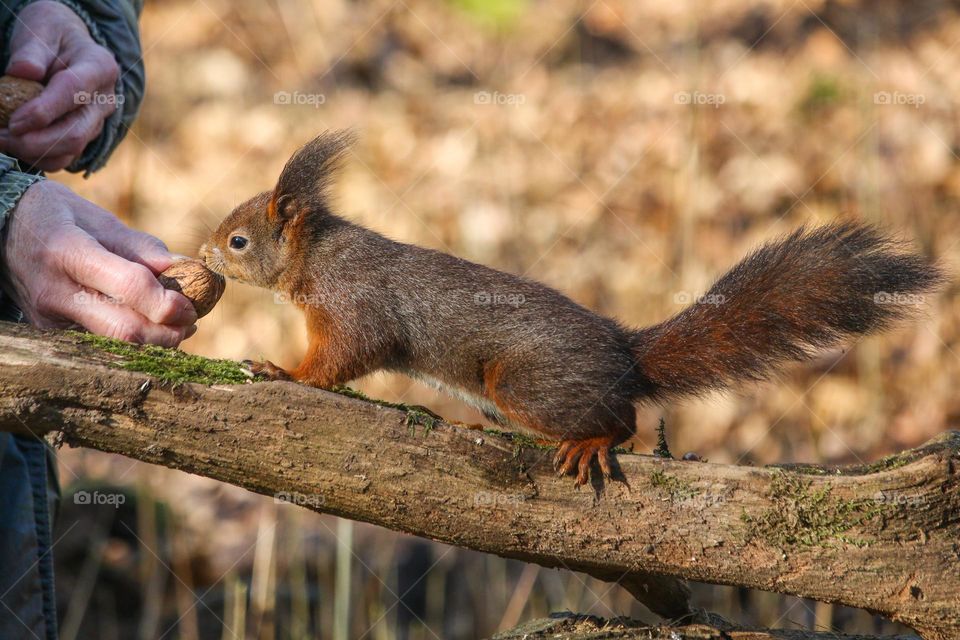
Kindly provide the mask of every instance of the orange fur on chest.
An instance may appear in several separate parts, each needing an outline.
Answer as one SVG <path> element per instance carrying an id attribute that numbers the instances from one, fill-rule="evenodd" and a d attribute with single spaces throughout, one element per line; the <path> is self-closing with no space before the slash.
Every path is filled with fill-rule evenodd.
<path id="1" fill-rule="evenodd" d="M 312 386 L 327 388 L 344 383 L 358 376 L 362 363 L 347 347 L 353 339 L 340 331 L 329 313 L 320 308 L 312 307 L 305 310 L 309 345 L 303 361 L 292 373 L 293 377 Z"/>

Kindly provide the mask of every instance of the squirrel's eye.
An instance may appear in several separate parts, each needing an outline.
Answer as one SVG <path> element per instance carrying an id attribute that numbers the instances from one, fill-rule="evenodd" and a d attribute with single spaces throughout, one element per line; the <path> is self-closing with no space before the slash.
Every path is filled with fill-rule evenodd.
<path id="1" fill-rule="evenodd" d="M 241 250 L 245 248 L 248 243 L 248 239 L 242 236 L 236 235 L 230 238 L 229 243 L 230 248 L 236 250 Z"/>

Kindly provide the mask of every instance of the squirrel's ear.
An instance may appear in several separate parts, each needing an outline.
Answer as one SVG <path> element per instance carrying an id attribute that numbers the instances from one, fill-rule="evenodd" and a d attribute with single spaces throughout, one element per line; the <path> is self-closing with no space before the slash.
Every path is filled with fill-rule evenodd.
<path id="1" fill-rule="evenodd" d="M 300 212 L 314 212 L 320 210 L 327 210 L 327 191 L 345 153 L 355 137 L 349 130 L 325 132 L 305 145 L 294 154 L 284 167 L 271 200 L 271 215 L 281 220 L 288 220 Z"/>
<path id="2" fill-rule="evenodd" d="M 280 194 L 275 190 L 270 199 L 267 205 L 267 213 L 268 219 L 272 222 L 286 222 L 295 216 L 295 212 L 292 206 L 292 196 L 285 194 Z"/>

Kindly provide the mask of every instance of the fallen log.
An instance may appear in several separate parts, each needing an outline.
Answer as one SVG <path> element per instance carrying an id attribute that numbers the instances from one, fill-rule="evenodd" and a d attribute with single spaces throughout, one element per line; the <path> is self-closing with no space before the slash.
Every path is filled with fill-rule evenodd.
<path id="1" fill-rule="evenodd" d="M 605 620 L 594 616 L 580 615 L 568 613 L 558 613 L 545 618 L 530 621 L 510 630 L 499 633 L 490 640 L 552 640 L 558 638 L 569 640 L 873 640 L 876 636 L 851 635 L 834 633 L 799 630 L 776 630 L 743 628 L 723 622 L 650 626 L 642 622 L 626 619 Z M 914 640 L 915 636 L 886 636 L 883 640 Z"/>
<path id="2" fill-rule="evenodd" d="M 264 494 L 278 496 L 319 511 L 510 558 L 579 571 L 626 584 L 640 597 L 651 588 L 667 607 L 685 608 L 683 579 L 761 589 L 868 609 L 911 626 L 929 640 L 960 637 L 960 432 L 950 431 L 922 446 L 868 465 L 841 467 L 802 465 L 757 468 L 619 454 L 621 480 L 575 492 L 570 478 L 557 478 L 550 465 L 551 449 L 525 437 L 448 424 L 419 409 L 373 402 L 348 392 L 334 393 L 285 382 L 249 383 L 238 363 L 210 360 L 153 347 L 141 348 L 85 334 L 45 332 L 0 322 L 0 430 L 40 435 L 59 430 L 65 443 L 111 452 L 224 481 Z M 649 573 L 677 580 L 649 580 Z"/>

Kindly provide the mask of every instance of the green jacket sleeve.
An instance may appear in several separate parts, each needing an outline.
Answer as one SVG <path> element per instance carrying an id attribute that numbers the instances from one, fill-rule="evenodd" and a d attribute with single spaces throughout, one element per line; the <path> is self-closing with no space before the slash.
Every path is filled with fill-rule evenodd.
<path id="1" fill-rule="evenodd" d="M 22 172 L 15 158 L 0 154 L 0 233 L 4 229 L 7 219 L 25 190 L 36 182 L 44 179 L 41 175 Z"/>
<path id="2" fill-rule="evenodd" d="M 44 178 L 40 175 L 22 172 L 16 160 L 0 153 L 0 277 L 3 277 L 2 272 L 5 267 L 4 257 L 2 253 L 3 242 L 6 236 L 5 232 L 7 220 L 23 194 L 30 186 Z M 0 320 L 17 321 L 22 320 L 22 315 L 7 295 L 0 291 Z"/>
<path id="3" fill-rule="evenodd" d="M 67 170 L 74 172 L 84 171 L 86 176 L 101 168 L 126 134 L 135 119 L 142 101 L 145 87 L 145 76 L 139 30 L 138 20 L 143 4 L 142 0 L 56 0 L 72 9 L 86 24 L 94 40 L 112 52 L 120 68 L 120 74 L 115 91 L 116 95 L 123 96 L 123 100 L 118 102 L 117 109 L 104 124 L 103 130 L 99 137 L 89 143 L 84 152 Z M 37 0 L 9 0 L 0 3 L 0 33 L 4 38 L 2 61 L 4 69 L 9 58 L 9 44 L 17 13 L 25 6 Z"/>

